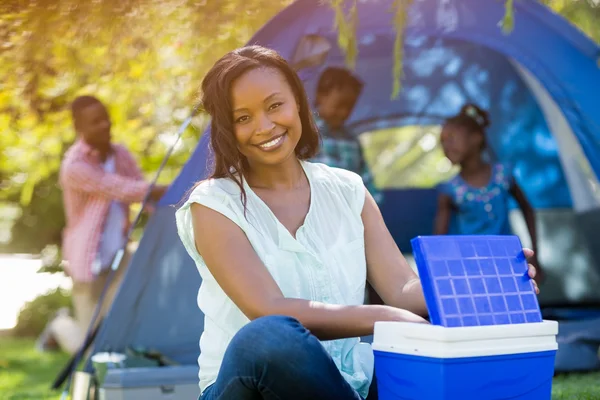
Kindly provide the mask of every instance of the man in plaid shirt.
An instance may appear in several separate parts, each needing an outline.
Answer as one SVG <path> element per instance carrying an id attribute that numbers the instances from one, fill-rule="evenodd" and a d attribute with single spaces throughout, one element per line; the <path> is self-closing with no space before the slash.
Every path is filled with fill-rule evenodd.
<path id="1" fill-rule="evenodd" d="M 321 75 L 318 82 L 315 105 L 318 116 L 315 119 L 322 138 L 322 144 L 320 152 L 311 161 L 319 162 L 327 165 L 352 171 L 362 176 L 365 185 L 376 201 L 380 203 L 382 199 L 381 192 L 375 187 L 373 177 L 365 160 L 358 138 L 344 125 L 351 114 L 361 92 L 362 92 L 363 83 L 346 69 L 337 67 L 328 67 Z"/>
<path id="2" fill-rule="evenodd" d="M 111 123 L 107 110 L 99 100 L 91 96 L 81 96 L 74 100 L 72 107 L 72 115 L 78 140 L 67 150 L 61 165 L 59 181 L 63 191 L 66 220 L 66 225 L 63 235 L 63 255 L 66 262 L 65 271 L 72 280 L 72 298 L 75 314 L 75 320 L 62 311 L 50 323 L 38 342 L 38 347 L 43 350 L 58 346 L 70 353 L 76 351 L 82 343 L 102 291 L 106 283 L 111 264 L 117 252 L 125 246 L 130 223 L 129 208 L 131 203 L 142 201 L 150 189 L 150 199 L 159 200 L 166 190 L 166 186 L 152 186 L 143 179 L 142 173 L 130 152 L 123 146 L 111 143 Z M 100 316 L 107 310 L 118 287 L 127 261 L 125 257 L 117 275 L 109 288 Z"/>

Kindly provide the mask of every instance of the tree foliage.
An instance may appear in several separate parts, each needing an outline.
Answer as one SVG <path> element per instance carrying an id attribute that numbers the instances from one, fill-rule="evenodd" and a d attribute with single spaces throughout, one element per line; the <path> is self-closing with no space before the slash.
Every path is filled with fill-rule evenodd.
<path id="1" fill-rule="evenodd" d="M 543 0 L 542 2 L 556 12 L 565 18 L 581 30 L 585 34 L 600 45 L 600 2 L 596 0 Z"/>
<path id="2" fill-rule="evenodd" d="M 45 244 L 60 243 L 60 228 L 64 223 L 59 189 L 56 184 L 61 158 L 74 139 L 69 108 L 71 100 L 79 94 L 94 94 L 105 102 L 111 114 L 114 140 L 126 145 L 136 156 L 144 171 L 151 175 L 157 168 L 174 139 L 177 126 L 188 114 L 195 103 L 201 78 L 217 59 L 227 51 L 242 45 L 269 19 L 290 2 L 285 0 L 210 1 L 160 0 L 103 0 L 82 2 L 78 0 L 13 0 L 0 4 L 0 51 L 2 55 L 0 102 L 0 130 L 2 137 L 0 148 L 0 201 L 18 202 L 22 209 L 21 216 L 13 227 L 11 251 L 39 251 Z M 205 125 L 206 117 L 199 115 L 175 151 L 161 177 L 162 182 L 170 182 L 188 157 Z"/>

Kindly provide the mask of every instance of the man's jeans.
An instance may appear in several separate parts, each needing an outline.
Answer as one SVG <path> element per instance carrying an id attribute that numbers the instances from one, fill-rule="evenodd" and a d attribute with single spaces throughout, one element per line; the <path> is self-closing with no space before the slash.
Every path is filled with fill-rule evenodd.
<path id="1" fill-rule="evenodd" d="M 203 393 L 199 400 L 258 400 L 262 399 L 275 400 L 364 400 L 343 378 L 330 356 L 325 350 L 317 338 L 293 318 L 281 316 L 269 316 L 256 319 L 245 326 L 234 336 L 227 349 L 216 382 L 207 388 Z M 371 385 L 367 400 L 377 400 L 375 379 Z"/>

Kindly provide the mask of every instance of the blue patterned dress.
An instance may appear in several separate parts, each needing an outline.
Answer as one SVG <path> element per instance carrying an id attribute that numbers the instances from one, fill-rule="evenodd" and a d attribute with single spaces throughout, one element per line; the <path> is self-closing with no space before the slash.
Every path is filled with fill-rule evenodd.
<path id="1" fill-rule="evenodd" d="M 507 235 L 512 234 L 509 219 L 509 209 L 510 189 L 514 182 L 514 178 L 508 166 L 501 164 L 493 164 L 490 181 L 486 186 L 478 188 L 470 185 L 459 175 L 439 185 L 439 192 L 449 196 L 454 206 L 448 234 L 478 235 Z"/>

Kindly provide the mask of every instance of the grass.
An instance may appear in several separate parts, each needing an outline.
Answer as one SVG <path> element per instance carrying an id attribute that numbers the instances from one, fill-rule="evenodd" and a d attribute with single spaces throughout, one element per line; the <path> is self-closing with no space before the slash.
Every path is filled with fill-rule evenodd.
<path id="1" fill-rule="evenodd" d="M 600 400 L 600 372 L 595 372 L 593 373 L 564 375 L 555 377 L 553 384 L 553 393 L 552 400 Z"/>
<path id="2" fill-rule="evenodd" d="M 34 347 L 34 341 L 29 339 L 6 337 L 0 337 L 0 399 L 5 400 L 59 400 L 60 392 L 51 391 L 49 387 L 58 372 L 65 364 L 68 358 L 65 354 L 47 353 L 43 354 L 36 351 Z M 600 400 L 600 372 L 584 374 L 575 374 L 558 376 L 554 379 L 552 400 Z"/>
<path id="3" fill-rule="evenodd" d="M 4 400 L 49 399 L 56 400 L 60 399 L 60 391 L 51 391 L 50 386 L 59 371 L 67 362 L 68 356 L 62 353 L 39 353 L 34 346 L 34 340 L 29 339 L 6 337 L 0 337 L 0 397 Z"/>

